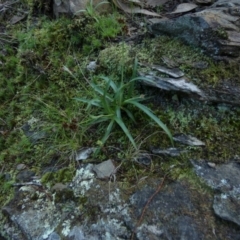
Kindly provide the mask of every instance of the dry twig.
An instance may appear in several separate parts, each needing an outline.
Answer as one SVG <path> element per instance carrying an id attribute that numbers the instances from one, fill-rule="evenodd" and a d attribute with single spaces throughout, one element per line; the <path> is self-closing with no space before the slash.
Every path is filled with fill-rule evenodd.
<path id="1" fill-rule="evenodd" d="M 157 189 L 150 197 L 144 207 L 141 214 L 139 219 L 133 232 L 132 231 L 131 240 L 133 240 L 134 236 L 136 232 L 137 227 L 140 225 L 143 219 L 143 218 L 148 206 L 155 196 L 159 193 L 163 186 L 163 184 L 167 176 L 167 174 L 165 174 L 162 181 L 159 185 Z"/>

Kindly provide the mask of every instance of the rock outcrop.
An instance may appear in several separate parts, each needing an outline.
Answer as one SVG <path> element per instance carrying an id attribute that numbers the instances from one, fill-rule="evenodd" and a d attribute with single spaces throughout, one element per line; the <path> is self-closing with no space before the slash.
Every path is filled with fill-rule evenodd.
<path id="1" fill-rule="evenodd" d="M 234 61 L 240 61 L 240 2 L 237 0 L 232 0 L 228 1 L 224 0 L 220 0 L 204 10 L 193 13 L 188 13 L 180 17 L 169 19 L 167 18 L 161 19 L 149 26 L 150 31 L 155 35 L 167 35 L 178 38 L 191 45 L 202 49 L 202 50 L 216 59 L 234 59 Z"/>

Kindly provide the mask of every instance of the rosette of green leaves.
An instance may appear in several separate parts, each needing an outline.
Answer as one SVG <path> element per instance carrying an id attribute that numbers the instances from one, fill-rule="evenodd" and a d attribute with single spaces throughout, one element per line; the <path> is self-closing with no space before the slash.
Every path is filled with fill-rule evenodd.
<path id="1" fill-rule="evenodd" d="M 130 106 L 134 106 L 134 107 L 139 109 L 155 122 L 159 127 L 163 129 L 170 139 L 173 144 L 172 136 L 169 130 L 165 124 L 147 107 L 141 103 L 145 98 L 142 96 L 133 96 L 135 92 L 134 89 L 134 83 L 141 80 L 148 81 L 153 81 L 149 79 L 141 77 L 136 77 L 136 68 L 137 64 L 135 61 L 133 76 L 131 80 L 125 83 L 124 82 L 122 77 L 119 83 L 114 82 L 111 78 L 107 77 L 101 77 L 105 84 L 102 86 L 98 86 L 95 82 L 90 82 L 90 86 L 95 94 L 93 99 L 75 98 L 75 100 L 82 102 L 87 104 L 87 111 L 92 107 L 99 108 L 99 115 L 90 115 L 91 119 L 87 124 L 89 126 L 105 122 L 108 122 L 108 124 L 104 135 L 100 143 L 104 144 L 108 138 L 115 125 L 118 125 L 126 135 L 136 150 L 137 146 L 133 138 L 122 117 L 122 113 L 125 112 L 129 119 L 136 122 L 131 110 Z"/>

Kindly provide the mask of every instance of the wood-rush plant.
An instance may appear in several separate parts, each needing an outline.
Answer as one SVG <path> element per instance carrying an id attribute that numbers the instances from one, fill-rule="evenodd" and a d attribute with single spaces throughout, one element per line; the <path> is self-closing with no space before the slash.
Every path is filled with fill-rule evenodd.
<path id="1" fill-rule="evenodd" d="M 169 137 L 173 145 L 172 135 L 169 130 L 163 122 L 147 107 L 140 102 L 144 100 L 144 96 L 134 96 L 134 83 L 139 80 L 152 81 L 146 78 L 140 77 L 136 77 L 137 73 L 137 61 L 135 61 L 132 79 L 126 83 L 124 83 L 123 78 L 123 72 L 120 83 L 114 82 L 111 78 L 105 77 L 101 77 L 102 80 L 104 80 L 105 84 L 103 87 L 98 86 L 94 83 L 90 81 L 90 85 L 95 93 L 93 99 L 77 98 L 73 98 L 76 100 L 87 104 L 87 109 L 88 111 L 91 107 L 95 107 L 99 109 L 99 115 L 95 116 L 90 115 L 91 120 L 86 124 L 89 126 L 105 122 L 109 122 L 108 123 L 105 134 L 101 140 L 101 144 L 103 145 L 109 137 L 112 130 L 115 125 L 118 125 L 130 140 L 135 149 L 137 149 L 137 146 L 122 117 L 122 113 L 125 112 L 129 118 L 135 123 L 135 119 L 130 109 L 131 105 L 139 109 L 147 115 L 160 126 Z"/>
<path id="2" fill-rule="evenodd" d="M 94 19 L 98 22 L 98 18 L 97 17 L 98 13 L 97 12 L 97 8 L 103 4 L 109 4 L 109 2 L 107 1 L 103 1 L 99 2 L 95 7 L 93 0 L 90 0 L 85 9 L 84 10 L 80 10 L 75 13 L 76 14 L 83 12 L 84 13 L 88 16 L 93 18 Z"/>

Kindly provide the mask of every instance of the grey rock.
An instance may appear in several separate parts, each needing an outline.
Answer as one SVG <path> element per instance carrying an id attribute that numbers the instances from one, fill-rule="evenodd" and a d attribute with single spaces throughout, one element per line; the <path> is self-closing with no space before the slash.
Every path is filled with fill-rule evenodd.
<path id="1" fill-rule="evenodd" d="M 210 167 L 206 161 L 199 161 L 191 160 L 192 165 L 193 164 L 196 174 L 204 180 L 207 184 L 209 186 L 214 189 L 222 192 L 223 193 L 228 193 L 229 191 L 233 191 L 232 193 L 235 194 L 240 193 L 240 167 L 238 163 L 234 163 L 234 162 L 226 164 L 216 165 L 215 168 Z M 235 189 L 235 193 L 233 190 Z"/>
<path id="2" fill-rule="evenodd" d="M 192 3 L 183 3 L 178 5 L 177 5 L 176 9 L 172 12 L 168 14 L 186 13 L 185 12 L 193 11 L 192 10 L 198 7 L 196 4 Z"/>
<path id="3" fill-rule="evenodd" d="M 18 164 L 16 168 L 18 171 L 24 170 L 27 166 L 24 164 Z"/>
<path id="4" fill-rule="evenodd" d="M 167 156 L 175 157 L 180 156 L 181 153 L 186 151 L 182 150 L 181 150 L 177 148 L 159 149 L 161 148 L 154 148 L 150 151 L 154 154 L 157 154 Z"/>
<path id="5" fill-rule="evenodd" d="M 212 226 L 209 222 L 214 223 L 213 219 L 208 220 L 212 213 L 211 202 L 209 195 L 205 195 L 198 201 L 199 195 L 188 183 L 183 181 L 172 183 L 165 179 L 162 189 L 157 193 L 156 192 L 161 183 L 161 179 L 150 179 L 148 172 L 142 172 L 149 178 L 145 178 L 146 185 L 141 186 L 132 192 L 126 195 L 125 188 L 121 188 L 122 182 L 115 182 L 98 180 L 94 174 L 92 164 L 82 165 L 77 171 L 72 181 L 68 186 L 74 194 L 75 199 L 68 199 L 58 202 L 56 200 L 56 190 L 66 189 L 66 186 L 59 184 L 54 185 L 52 192 L 42 186 L 24 186 L 16 190 L 16 195 L 7 205 L 3 207 L 3 211 L 8 217 L 8 219 L 15 227 L 14 233 L 16 237 L 11 234 L 9 239 L 24 240 L 42 240 L 46 239 L 51 240 L 65 239 L 70 240 L 110 240 L 114 239 L 119 240 L 131 239 L 132 232 L 135 232 L 135 239 L 140 240 L 175 239 L 207 239 L 217 239 L 212 230 Z M 227 226 L 223 230 L 220 222 L 215 230 L 217 236 L 223 236 L 223 239 L 228 239 L 228 236 L 236 237 L 240 235 L 240 232 Z M 145 214 L 143 214 L 143 222 L 138 223 L 146 203 L 148 203 Z M 17 227 L 24 236 L 18 235 Z M 9 225 L 5 224 L 9 234 L 10 229 Z M 237 194 L 237 189 L 230 189 Z"/>
<path id="6" fill-rule="evenodd" d="M 47 240 L 61 240 L 61 238 L 56 232 L 52 232 L 49 236 Z"/>
<path id="7" fill-rule="evenodd" d="M 166 78 L 160 77 L 153 75 L 148 74 L 140 73 L 140 76 L 146 78 L 150 80 L 144 80 L 146 79 L 141 80 L 141 84 L 142 83 L 149 86 L 159 88 L 168 91 L 174 91 L 183 92 L 189 94 L 194 94 L 202 98 L 205 98 L 205 95 L 203 91 L 199 89 L 196 85 L 183 78 L 176 78 L 178 79 L 170 78 Z"/>
<path id="8" fill-rule="evenodd" d="M 20 182 L 27 182 L 31 181 L 33 177 L 35 174 L 35 173 L 29 170 L 23 170 L 19 172 L 16 177 L 16 180 Z"/>
<path id="9" fill-rule="evenodd" d="M 116 168 L 113 163 L 112 160 L 108 160 L 106 161 L 105 161 L 99 164 L 93 166 L 93 171 L 97 174 L 97 178 L 104 179 L 108 178 L 116 173 Z"/>
<path id="10" fill-rule="evenodd" d="M 23 208 L 24 204 L 22 204 L 22 209 L 20 210 L 14 209 L 12 205 L 6 206 L 8 207 L 5 206 L 3 210 L 10 218 L 13 223 L 20 228 L 23 234 L 27 240 L 34 239 L 38 240 L 42 239 L 46 239 L 52 231 L 58 224 L 59 222 L 60 221 L 56 219 L 57 214 L 57 210 L 53 210 L 54 206 L 50 206 L 49 202 L 42 202 L 42 203 L 38 205 L 37 210 L 35 206 L 27 203 L 25 203 L 25 207 L 26 209 Z"/>
<path id="11" fill-rule="evenodd" d="M 74 226 L 72 230 L 70 232 L 67 238 L 69 240 L 87 240 L 84 236 L 82 229 L 80 227 Z"/>
<path id="12" fill-rule="evenodd" d="M 240 201 L 239 197 L 229 195 L 227 194 L 221 193 L 223 194 L 218 194 L 214 196 L 214 199 L 213 208 L 216 215 L 225 220 L 227 220 L 236 223 L 239 227 L 240 225 Z M 239 192 L 238 196 L 239 196 L 240 192 Z"/>
<path id="13" fill-rule="evenodd" d="M 77 152 L 75 158 L 76 161 L 83 160 L 84 160 L 90 157 L 90 155 L 94 152 L 96 148 L 84 148 L 78 151 Z"/>
<path id="14" fill-rule="evenodd" d="M 168 68 L 161 66 L 157 65 L 153 65 L 152 68 L 153 69 L 154 69 L 160 72 L 167 74 L 172 77 L 177 78 L 183 77 L 184 75 L 184 74 L 180 69 L 176 68 Z"/>
<path id="15" fill-rule="evenodd" d="M 139 153 L 134 159 L 135 161 L 141 164 L 146 165 L 146 166 L 151 164 L 152 160 L 150 154 L 146 153 Z"/>
<path id="16" fill-rule="evenodd" d="M 201 239 L 202 235 L 194 221 L 191 217 L 183 215 L 179 216 L 178 212 L 195 212 L 196 210 L 194 205 L 191 201 L 189 193 L 186 187 L 180 183 L 174 183 L 170 185 L 165 189 L 162 189 L 160 193 L 155 196 L 152 201 L 148 206 L 148 212 L 146 217 L 145 215 L 145 224 L 140 225 L 136 230 L 136 235 L 138 240 L 151 239 L 197 239 Z M 143 189 L 135 193 L 130 199 L 131 204 L 133 205 L 135 210 L 134 215 L 139 216 L 141 212 L 148 200 L 152 195 L 154 191 L 148 188 L 143 188 Z M 176 236 L 173 236 L 173 231 Z"/>
<path id="17" fill-rule="evenodd" d="M 37 131 L 39 130 L 32 129 L 31 125 L 30 125 L 27 123 L 23 125 L 21 129 L 22 129 L 24 133 L 30 140 L 33 144 L 35 144 L 40 140 L 46 138 L 47 135 L 46 132 L 42 131 Z"/>
<path id="18" fill-rule="evenodd" d="M 173 136 L 173 140 L 177 142 L 181 142 L 180 143 L 192 146 L 205 146 L 205 143 L 194 137 L 189 135 L 183 134 L 176 134 Z"/>
<path id="19" fill-rule="evenodd" d="M 97 69 L 97 65 L 96 61 L 93 61 L 89 62 L 89 63 L 86 68 L 88 69 L 86 70 L 93 72 Z"/>
<path id="20" fill-rule="evenodd" d="M 219 0 L 209 8 L 199 12 L 184 15 L 175 19 L 163 19 L 156 23 L 152 24 L 149 28 L 152 33 L 156 35 L 168 35 L 182 40 L 189 45 L 200 48 L 208 54 L 216 58 L 226 58 L 230 59 L 232 58 L 240 60 L 240 36 L 239 1 L 237 0 L 223 1 Z"/>
<path id="21" fill-rule="evenodd" d="M 232 1 L 226 0 L 219 0 L 215 2 L 212 6 L 213 7 L 233 7 L 240 6 L 240 4 L 239 0 L 230 0 Z"/>
<path id="22" fill-rule="evenodd" d="M 194 167 L 196 174 L 206 182 L 206 184 L 219 192 L 214 196 L 214 200 L 213 207 L 215 214 L 223 219 L 236 223 L 240 226 L 240 170 L 240 166 L 238 163 L 232 162 L 226 164 L 216 165 L 214 168 L 210 167 L 208 163 L 204 161 L 195 161 L 191 160 Z"/>
<path id="23" fill-rule="evenodd" d="M 191 201 L 189 196 L 188 191 L 182 184 L 178 183 L 174 183 L 166 189 L 160 192 L 162 193 L 157 195 L 151 203 L 148 208 L 152 213 L 152 217 L 165 216 L 167 220 L 168 219 L 172 219 L 171 218 L 175 213 L 179 211 L 183 211 L 184 208 L 188 211 L 194 211 L 194 206 Z M 131 204 L 135 206 L 135 214 L 137 215 L 142 212 L 141 211 L 142 209 L 145 205 L 147 201 L 154 192 L 151 188 L 146 187 L 141 190 L 137 191 L 130 199 Z"/>

